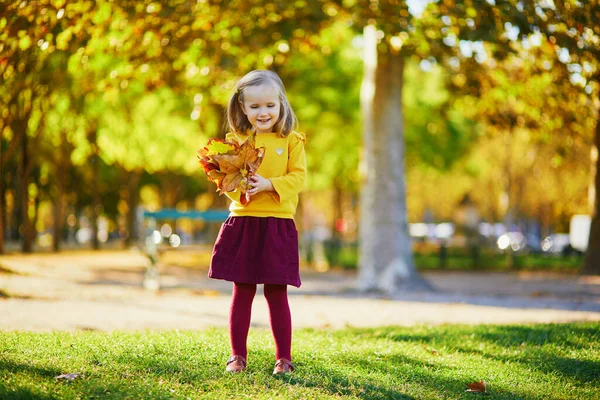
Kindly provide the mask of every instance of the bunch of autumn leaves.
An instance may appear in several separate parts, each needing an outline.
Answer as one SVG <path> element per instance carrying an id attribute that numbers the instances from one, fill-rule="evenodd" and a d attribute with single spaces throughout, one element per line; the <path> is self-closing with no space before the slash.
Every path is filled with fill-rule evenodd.
<path id="1" fill-rule="evenodd" d="M 239 189 L 242 198 L 245 198 L 246 191 L 248 190 L 248 178 L 255 173 L 262 162 L 265 151 L 264 147 L 255 148 L 255 134 L 251 134 L 245 142 L 240 145 L 237 143 L 215 138 L 209 140 L 207 144 L 204 148 L 198 150 L 198 158 L 209 180 L 215 183 L 220 194 L 227 192 L 231 192 Z"/>

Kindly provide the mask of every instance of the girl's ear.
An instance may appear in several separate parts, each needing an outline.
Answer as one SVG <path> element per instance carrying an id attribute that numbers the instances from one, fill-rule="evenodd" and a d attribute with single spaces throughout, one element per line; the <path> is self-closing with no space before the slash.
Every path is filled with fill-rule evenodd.
<path id="1" fill-rule="evenodd" d="M 240 100 L 238 100 L 240 107 L 242 111 L 246 116 L 247 114 L 247 113 L 245 109 L 245 107 L 242 101 Z"/>

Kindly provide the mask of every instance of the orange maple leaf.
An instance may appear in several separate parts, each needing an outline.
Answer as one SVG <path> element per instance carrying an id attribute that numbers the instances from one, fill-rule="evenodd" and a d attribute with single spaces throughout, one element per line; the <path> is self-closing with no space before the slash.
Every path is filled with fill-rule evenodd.
<path id="1" fill-rule="evenodd" d="M 486 382 L 482 380 L 479 382 L 475 382 L 468 384 L 467 385 L 468 389 L 466 390 L 467 392 L 482 393 L 487 393 L 486 388 Z"/>
<path id="2" fill-rule="evenodd" d="M 241 146 L 236 143 L 224 141 L 220 139 L 210 139 L 206 147 L 198 151 L 199 162 L 203 167 L 207 175 L 208 179 L 216 183 L 218 192 L 230 192 L 239 188 L 242 194 L 246 193 L 248 186 L 248 178 L 251 174 L 255 173 L 262 162 L 265 150 L 264 147 L 255 148 L 255 136 L 251 135 Z"/>

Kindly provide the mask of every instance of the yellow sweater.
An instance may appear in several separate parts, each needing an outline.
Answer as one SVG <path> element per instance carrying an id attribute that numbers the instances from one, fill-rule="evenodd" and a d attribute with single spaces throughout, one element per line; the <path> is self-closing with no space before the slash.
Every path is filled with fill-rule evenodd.
<path id="1" fill-rule="evenodd" d="M 304 146 L 306 136 L 293 130 L 287 137 L 281 138 L 275 133 L 260 133 L 256 135 L 256 147 L 266 147 L 263 160 L 256 173 L 270 180 L 276 192 L 264 191 L 250 197 L 250 201 L 244 206 L 240 201 L 240 194 L 238 190 L 224 193 L 233 201 L 229 208 L 231 216 L 248 216 L 285 218 L 292 219 L 296 211 L 298 200 L 298 195 L 304 187 L 306 176 L 306 160 Z M 235 141 L 241 144 L 247 139 L 247 135 L 236 133 L 228 133 L 225 139 L 229 141 Z"/>

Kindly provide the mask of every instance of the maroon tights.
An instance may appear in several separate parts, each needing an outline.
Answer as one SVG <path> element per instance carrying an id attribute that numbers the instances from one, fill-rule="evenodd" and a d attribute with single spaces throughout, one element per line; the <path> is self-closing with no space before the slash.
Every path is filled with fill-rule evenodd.
<path id="1" fill-rule="evenodd" d="M 264 284 L 264 294 L 267 301 L 270 315 L 270 324 L 275 342 L 277 359 L 284 358 L 291 360 L 291 341 L 292 337 L 291 316 L 287 294 L 287 285 L 276 285 Z M 232 300 L 230 310 L 229 329 L 232 351 L 232 355 L 239 355 L 247 358 L 247 348 L 246 343 L 250 325 L 252 304 L 256 291 L 256 284 L 234 283 Z"/>

